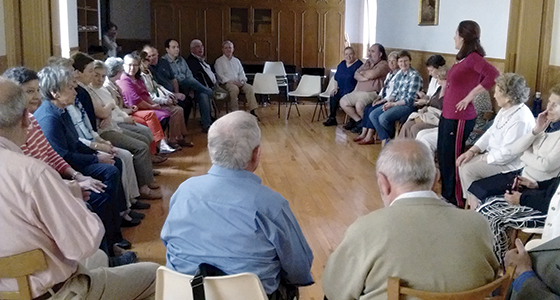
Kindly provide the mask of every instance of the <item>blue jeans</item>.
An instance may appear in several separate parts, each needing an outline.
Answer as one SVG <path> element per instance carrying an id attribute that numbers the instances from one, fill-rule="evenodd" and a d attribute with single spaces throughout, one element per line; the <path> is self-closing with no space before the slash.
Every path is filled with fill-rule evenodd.
<path id="1" fill-rule="evenodd" d="M 369 118 L 373 125 L 378 135 L 381 140 L 385 140 L 390 138 L 394 136 L 395 122 L 404 118 L 414 111 L 413 107 L 406 105 L 399 105 L 391 108 L 386 111 L 383 111 L 383 106 L 376 107 L 369 115 Z"/>
<path id="2" fill-rule="evenodd" d="M 210 100 L 213 96 L 213 91 L 198 81 L 194 78 L 187 78 L 179 82 L 181 90 L 187 94 L 189 89 L 195 91 L 195 95 L 196 99 L 199 103 L 201 118 L 202 127 L 207 130 L 210 126 L 212 122 L 211 119 L 211 115 Z M 184 120 L 187 121 L 188 117 Z"/>

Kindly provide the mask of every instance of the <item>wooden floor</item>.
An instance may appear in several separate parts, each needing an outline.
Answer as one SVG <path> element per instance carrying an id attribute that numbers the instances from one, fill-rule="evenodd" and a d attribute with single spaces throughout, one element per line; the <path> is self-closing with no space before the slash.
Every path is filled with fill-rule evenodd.
<path id="1" fill-rule="evenodd" d="M 282 118 L 277 118 L 277 104 L 273 101 L 273 105 L 258 109 L 262 134 L 262 148 L 260 165 L 255 173 L 263 179 L 263 184 L 282 194 L 288 201 L 314 253 L 312 271 L 316 284 L 301 289 L 301 299 L 323 299 L 321 284 L 321 278 L 327 258 L 339 244 L 345 231 L 357 218 L 383 206 L 378 191 L 375 174 L 375 161 L 381 148 L 379 144 L 373 145 L 361 146 L 351 141 L 356 135 L 345 131 L 340 127 L 324 127 L 321 122 L 311 122 L 311 117 L 315 106 L 313 102 L 306 102 L 299 105 L 301 117 L 293 109 L 289 120 L 285 120 L 285 106 L 282 107 Z M 160 231 L 168 212 L 169 199 L 179 184 L 190 177 L 205 174 L 211 165 L 206 148 L 206 134 L 200 133 L 200 126 L 191 120 L 189 126 L 195 147 L 172 154 L 167 161 L 156 167 L 163 172 L 156 180 L 162 185 L 163 200 L 150 201 L 152 207 L 146 211 L 147 217 L 139 227 L 124 229 L 125 237 L 131 241 L 141 260 L 165 264 L 165 249 L 160 239 Z"/>

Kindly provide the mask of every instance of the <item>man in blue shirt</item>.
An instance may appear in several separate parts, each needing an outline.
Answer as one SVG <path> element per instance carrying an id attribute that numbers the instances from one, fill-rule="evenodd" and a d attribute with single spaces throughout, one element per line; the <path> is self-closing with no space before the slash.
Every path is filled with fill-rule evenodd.
<path id="1" fill-rule="evenodd" d="M 171 199 L 169 213 L 161 232 L 161 237 L 167 249 L 167 267 L 186 274 L 194 274 L 201 263 L 208 263 L 221 269 L 228 274 L 251 272 L 259 277 L 267 294 L 277 298 L 279 294 L 284 294 L 287 285 L 300 286 L 313 284 L 313 279 L 310 272 L 313 256 L 299 225 L 286 200 L 281 195 L 262 185 L 259 177 L 253 174 L 259 163 L 261 134 L 255 117 L 245 111 L 235 111 L 217 120 L 210 128 L 208 135 L 208 149 L 213 165 L 206 175 L 190 178 L 181 184 Z"/>

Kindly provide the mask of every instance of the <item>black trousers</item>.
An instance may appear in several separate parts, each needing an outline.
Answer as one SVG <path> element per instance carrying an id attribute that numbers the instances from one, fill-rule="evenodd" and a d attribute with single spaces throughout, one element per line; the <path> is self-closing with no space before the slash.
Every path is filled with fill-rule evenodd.
<path id="1" fill-rule="evenodd" d="M 340 100 L 342 98 L 342 94 L 340 93 L 338 93 L 333 96 L 329 98 L 329 103 L 330 107 L 329 114 L 329 118 L 336 118 Z"/>
<path id="2" fill-rule="evenodd" d="M 438 130 L 437 155 L 438 158 L 442 184 L 441 193 L 444 198 L 451 203 L 457 206 L 463 206 L 463 202 L 461 192 L 461 188 L 457 170 L 455 163 L 458 156 L 464 152 L 466 140 L 474 128 L 475 123 L 475 119 L 469 120 L 461 120 L 447 119 L 441 115 Z"/>

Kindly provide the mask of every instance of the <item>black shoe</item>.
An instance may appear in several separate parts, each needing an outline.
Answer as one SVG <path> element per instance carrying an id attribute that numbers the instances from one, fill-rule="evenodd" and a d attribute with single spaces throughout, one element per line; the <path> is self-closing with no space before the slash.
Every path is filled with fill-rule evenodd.
<path id="1" fill-rule="evenodd" d="M 128 215 L 133 219 L 140 219 L 138 220 L 144 219 L 145 215 L 145 214 L 132 210 L 131 210 Z"/>
<path id="2" fill-rule="evenodd" d="M 322 124 L 325 126 L 337 126 L 338 124 L 336 118 L 332 118 L 330 117 Z"/>
<path id="3" fill-rule="evenodd" d="M 260 120 L 260 119 L 256 113 L 254 108 L 253 110 L 250 111 L 251 114 L 256 117 L 259 122 Z"/>
<path id="4" fill-rule="evenodd" d="M 135 252 L 131 251 L 126 251 L 126 252 L 119 256 L 111 257 L 109 257 L 109 267 L 115 267 L 130 264 L 137 262 L 138 257 L 137 256 Z"/>
<path id="5" fill-rule="evenodd" d="M 362 127 L 359 125 L 356 126 L 350 130 L 351 132 L 356 133 L 358 134 L 362 132 Z"/>
<path id="6" fill-rule="evenodd" d="M 152 206 L 148 203 L 143 202 L 139 201 L 136 201 L 135 203 L 131 205 L 131 209 L 135 209 L 140 210 L 148 209 Z"/>
<path id="7" fill-rule="evenodd" d="M 122 241 L 114 244 L 115 245 L 121 248 L 126 249 L 130 249 L 131 247 L 131 243 L 127 240 L 123 238 Z"/>
<path id="8" fill-rule="evenodd" d="M 351 118 L 350 119 L 347 124 L 345 124 L 343 128 L 347 130 L 350 130 L 355 127 L 357 122 Z"/>
<path id="9" fill-rule="evenodd" d="M 122 217 L 121 223 L 121 227 L 133 227 L 138 226 L 141 222 L 141 220 L 132 218 L 131 220 L 127 220 L 123 218 Z"/>

